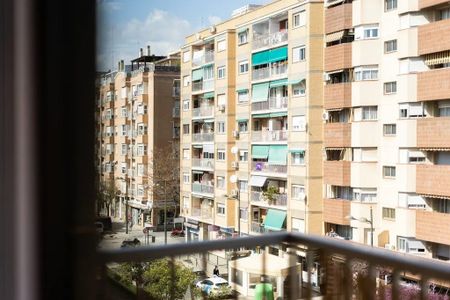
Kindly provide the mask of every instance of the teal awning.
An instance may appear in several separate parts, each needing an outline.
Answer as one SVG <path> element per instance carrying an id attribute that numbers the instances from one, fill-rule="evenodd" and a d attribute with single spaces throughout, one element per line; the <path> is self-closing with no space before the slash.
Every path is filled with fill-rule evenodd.
<path id="1" fill-rule="evenodd" d="M 245 32 L 249 29 L 245 27 L 246 28 L 241 28 L 237 30 L 238 35 L 240 33 L 241 33 Z"/>
<path id="2" fill-rule="evenodd" d="M 257 159 L 267 159 L 267 158 L 269 155 L 269 146 L 267 145 L 253 145 L 252 148 L 252 158 Z"/>
<path id="3" fill-rule="evenodd" d="M 203 78 L 203 69 L 197 69 L 192 71 L 192 81 L 196 81 L 204 79 Z"/>
<path id="4" fill-rule="evenodd" d="M 286 165 L 287 163 L 287 145 L 270 145 L 269 150 L 268 163 L 274 165 Z"/>
<path id="5" fill-rule="evenodd" d="M 236 91 L 237 93 L 244 92 L 248 92 L 248 88 L 240 88 L 242 89 L 237 89 Z"/>
<path id="6" fill-rule="evenodd" d="M 270 117 L 283 117 L 288 115 L 287 112 L 279 112 L 275 113 L 270 113 Z"/>
<path id="7" fill-rule="evenodd" d="M 269 63 L 270 55 L 270 50 L 266 50 L 268 51 L 257 52 L 259 53 L 254 53 L 252 56 L 252 65 L 255 66 Z"/>
<path id="8" fill-rule="evenodd" d="M 306 79 L 294 79 L 292 80 L 291 80 L 287 83 L 290 85 L 295 85 L 300 83 L 304 80 Z"/>
<path id="9" fill-rule="evenodd" d="M 254 118 L 269 118 L 271 114 L 270 113 L 266 113 L 264 114 L 257 114 L 251 116 Z"/>
<path id="10" fill-rule="evenodd" d="M 266 216 L 264 220 L 264 226 L 266 229 L 279 231 L 283 229 L 286 218 L 286 212 L 284 211 L 269 209 Z"/>
<path id="11" fill-rule="evenodd" d="M 274 62 L 278 61 L 285 60 L 288 58 L 288 50 L 287 46 L 283 47 L 282 47 L 275 49 L 270 50 L 269 58 L 269 62 Z"/>
<path id="12" fill-rule="evenodd" d="M 248 118 L 239 118 L 235 121 L 239 122 L 243 122 L 248 121 Z"/>
<path id="13" fill-rule="evenodd" d="M 305 151 L 304 149 L 290 149 L 289 152 L 292 153 L 303 153 L 304 155 Z"/>
<path id="14" fill-rule="evenodd" d="M 283 86 L 288 84 L 288 80 L 286 79 L 279 79 L 281 80 L 271 81 L 270 84 L 270 88 Z"/>
<path id="15" fill-rule="evenodd" d="M 264 102 L 268 100 L 269 88 L 269 84 L 268 82 L 266 83 L 254 84 L 252 87 L 252 101 L 250 102 Z"/>
<path id="16" fill-rule="evenodd" d="M 208 92 L 203 94 L 203 98 L 207 99 L 210 98 L 214 98 L 214 92 Z"/>
<path id="17" fill-rule="evenodd" d="M 202 174 L 205 172 L 201 171 L 195 171 L 195 170 L 191 172 L 194 174 Z"/>

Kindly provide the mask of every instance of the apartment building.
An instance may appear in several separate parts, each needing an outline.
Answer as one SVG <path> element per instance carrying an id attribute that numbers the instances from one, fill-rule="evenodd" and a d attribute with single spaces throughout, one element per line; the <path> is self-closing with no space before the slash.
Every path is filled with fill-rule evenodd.
<path id="1" fill-rule="evenodd" d="M 163 224 L 164 216 L 164 201 L 167 201 L 168 217 L 175 215 L 179 201 L 160 199 L 153 198 L 152 171 L 152 154 L 155 149 L 162 148 L 172 145 L 178 150 L 179 134 L 179 84 L 179 53 L 170 54 L 168 57 L 151 55 L 149 46 L 145 55 L 142 47 L 138 57 L 132 60 L 129 65 L 125 65 L 123 60 L 119 62 L 117 70 L 101 75 L 97 110 L 98 121 L 99 168 L 102 182 L 114 181 L 119 194 L 117 201 L 110 208 L 110 214 L 123 219 L 128 210 L 128 219 L 135 224 L 149 225 L 156 226 Z"/>
<path id="2" fill-rule="evenodd" d="M 181 184 L 180 200 L 181 214 L 186 218 L 187 240 L 208 240 L 240 235 L 259 235 L 267 232 L 288 230 L 319 234 L 323 234 L 322 215 L 322 196 L 323 72 L 323 3 L 319 1 L 282 0 L 272 2 L 264 6 L 250 5 L 237 10 L 230 19 L 187 37 L 186 43 L 181 50 L 181 135 L 180 140 L 181 162 L 180 178 Z"/>
<path id="3" fill-rule="evenodd" d="M 335 231 L 338 236 L 358 242 L 423 256 L 450 260 L 450 184 L 450 23 L 450 6 L 448 1 L 432 0 L 411 0 L 407 1 L 387 0 L 329 0 L 325 2 L 324 101 L 324 170 L 324 195 L 323 212 L 325 232 Z M 374 229 L 372 242 L 371 222 Z"/>

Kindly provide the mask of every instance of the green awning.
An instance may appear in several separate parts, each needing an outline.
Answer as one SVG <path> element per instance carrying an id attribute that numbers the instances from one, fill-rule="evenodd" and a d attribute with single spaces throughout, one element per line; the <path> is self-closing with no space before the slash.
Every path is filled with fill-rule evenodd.
<path id="1" fill-rule="evenodd" d="M 271 81 L 270 84 L 270 88 L 283 86 L 288 84 L 288 80 L 286 79 L 279 79 L 281 80 Z"/>
<path id="2" fill-rule="evenodd" d="M 257 52 L 259 53 L 254 53 L 252 56 L 252 65 L 255 66 L 269 63 L 270 55 L 270 50 L 266 50 L 268 51 Z"/>
<path id="3" fill-rule="evenodd" d="M 288 115 L 287 112 L 279 112 L 275 113 L 270 113 L 270 117 L 283 117 Z"/>
<path id="4" fill-rule="evenodd" d="M 248 88 L 240 88 L 242 89 L 237 89 L 236 91 L 237 93 L 244 92 L 248 92 Z"/>
<path id="5" fill-rule="evenodd" d="M 268 163 L 274 165 L 286 165 L 287 163 L 287 145 L 270 145 L 269 150 Z"/>
<path id="6" fill-rule="evenodd" d="M 266 83 L 254 84 L 252 87 L 252 101 L 250 102 L 263 102 L 268 101 L 269 88 L 269 84 L 267 81 Z"/>
<path id="7" fill-rule="evenodd" d="M 305 152 L 305 150 L 303 149 L 290 149 L 289 152 L 292 153 L 297 153 L 304 154 Z"/>
<path id="8" fill-rule="evenodd" d="M 298 84 L 304 80 L 306 79 L 294 79 L 292 80 L 291 80 L 287 83 L 290 85 L 294 85 Z"/>
<path id="9" fill-rule="evenodd" d="M 285 211 L 276 210 L 272 209 L 269 209 L 266 216 L 264 220 L 264 226 L 266 229 L 280 231 L 278 230 L 282 230 L 286 219 L 286 215 L 287 215 Z"/>
<path id="10" fill-rule="evenodd" d="M 237 30 L 237 32 L 238 34 L 244 32 L 248 30 L 248 29 L 246 26 L 245 28 L 241 28 Z"/>
<path id="11" fill-rule="evenodd" d="M 203 69 L 197 69 L 192 71 L 192 81 L 196 81 L 204 79 L 203 78 Z"/>
<path id="12" fill-rule="evenodd" d="M 235 121 L 239 122 L 243 122 L 248 121 L 248 118 L 239 118 Z"/>
<path id="13" fill-rule="evenodd" d="M 208 98 L 214 98 L 214 92 L 208 92 L 203 94 L 203 98 L 207 99 Z"/>
<path id="14" fill-rule="evenodd" d="M 269 146 L 267 145 L 253 145 L 252 148 L 252 158 L 257 159 L 267 159 L 267 158 L 269 154 Z"/>
<path id="15" fill-rule="evenodd" d="M 201 171 L 195 171 L 195 170 L 191 172 L 194 174 L 202 174 L 205 172 Z"/>
<path id="16" fill-rule="evenodd" d="M 270 50 L 269 58 L 269 62 L 274 62 L 278 61 L 285 60 L 288 58 L 288 50 L 287 46 L 283 47 L 282 47 L 275 49 Z"/>
<path id="17" fill-rule="evenodd" d="M 251 116 L 254 118 L 269 118 L 271 114 L 270 113 L 266 113 L 264 114 L 257 114 Z"/>

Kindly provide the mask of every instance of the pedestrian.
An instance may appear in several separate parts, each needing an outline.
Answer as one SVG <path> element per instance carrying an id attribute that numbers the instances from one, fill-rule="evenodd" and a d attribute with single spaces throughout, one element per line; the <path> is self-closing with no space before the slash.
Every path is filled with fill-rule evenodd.
<path id="1" fill-rule="evenodd" d="M 213 275 L 218 276 L 220 275 L 219 270 L 217 265 L 216 265 L 213 271 Z"/>

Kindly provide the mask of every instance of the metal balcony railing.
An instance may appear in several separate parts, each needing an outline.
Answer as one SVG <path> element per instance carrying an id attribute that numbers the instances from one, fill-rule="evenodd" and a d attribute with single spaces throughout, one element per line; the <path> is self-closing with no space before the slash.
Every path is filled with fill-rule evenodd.
<path id="1" fill-rule="evenodd" d="M 192 63 L 193 67 L 202 66 L 200 65 L 206 64 L 210 62 L 214 61 L 214 51 L 212 50 L 208 50 L 210 51 L 206 51 L 204 55 L 196 58 L 192 60 Z"/>
<path id="2" fill-rule="evenodd" d="M 207 106 L 202 106 L 197 108 L 193 108 L 192 111 L 192 116 L 195 117 L 212 117 L 213 115 L 214 110 L 214 106 L 209 105 Z"/>
<path id="3" fill-rule="evenodd" d="M 272 79 L 276 79 L 283 76 L 287 75 L 288 70 L 288 66 L 287 64 L 279 66 L 256 69 L 252 69 L 252 80 L 261 80 L 270 78 Z"/>
<path id="4" fill-rule="evenodd" d="M 192 138 L 193 141 L 196 142 L 210 142 L 214 141 L 214 133 L 193 133 Z"/>
<path id="5" fill-rule="evenodd" d="M 288 97 L 272 97 L 268 99 L 268 101 L 252 103 L 252 111 L 258 111 L 276 109 L 287 109 L 288 103 Z"/>
<path id="6" fill-rule="evenodd" d="M 279 173 L 283 174 L 287 173 L 287 165 L 274 165 L 270 164 L 267 162 L 252 162 L 252 172 L 274 173 Z"/>
<path id="7" fill-rule="evenodd" d="M 283 193 L 276 195 L 272 201 L 269 201 L 265 196 L 264 198 L 263 192 L 253 191 L 251 193 L 251 201 L 254 202 L 260 203 L 263 205 L 287 206 L 287 194 Z"/>
<path id="8" fill-rule="evenodd" d="M 287 141 L 288 139 L 288 131 L 286 130 L 265 130 L 261 131 L 253 131 L 252 134 L 252 142 L 270 142 L 283 141 Z"/>
<path id="9" fill-rule="evenodd" d="M 253 50 L 265 47 L 272 47 L 279 44 L 287 41 L 288 39 L 288 32 L 286 31 L 278 31 L 280 32 L 271 33 L 260 35 L 254 35 L 253 37 L 252 48 Z"/>
<path id="10" fill-rule="evenodd" d="M 180 108 L 178 107 L 174 107 L 172 110 L 172 117 L 176 118 L 180 117 Z"/>
<path id="11" fill-rule="evenodd" d="M 201 208 L 195 207 L 191 209 L 191 216 L 203 219 L 212 219 L 213 214 L 211 208 Z"/>
<path id="12" fill-rule="evenodd" d="M 199 159 L 195 158 L 193 159 L 192 160 L 192 167 L 195 168 L 201 168 L 210 169 L 214 169 L 214 159 Z"/>
<path id="13" fill-rule="evenodd" d="M 446 299 L 446 289 L 438 288 L 447 282 L 450 277 L 450 269 L 449 264 L 429 259 L 419 258 L 406 254 L 396 253 L 386 249 L 374 248 L 339 239 L 295 233 L 277 232 L 279 233 L 266 233 L 258 236 L 227 239 L 219 239 L 212 241 L 170 244 L 158 246 L 145 246 L 134 248 L 107 250 L 99 250 L 100 263 L 105 266 L 99 274 L 96 291 L 97 299 L 109 299 L 108 295 L 117 290 L 117 285 L 112 285 L 110 280 L 120 280 L 110 274 L 119 263 L 133 262 L 135 267 L 140 262 L 151 262 L 168 257 L 171 279 L 167 288 L 169 295 L 168 299 L 177 299 L 176 294 L 178 282 L 175 267 L 182 263 L 195 270 L 203 270 L 210 275 L 217 260 L 210 261 L 208 257 L 215 251 L 228 251 L 230 260 L 222 266 L 221 274 L 227 274 L 229 283 L 232 289 L 241 291 L 250 289 L 248 285 L 244 287 L 246 281 L 242 280 L 242 275 L 257 272 L 257 279 L 253 284 L 264 282 L 273 285 L 275 296 L 284 299 L 311 299 L 316 296 L 326 299 Z M 287 250 L 283 256 L 271 255 L 266 247 L 276 245 Z M 403 278 L 408 274 L 414 274 L 417 284 L 404 284 Z M 148 281 L 138 288 L 141 299 L 145 290 L 156 282 Z M 262 229 L 259 223 L 252 223 L 252 233 Z M 253 264 L 248 267 L 244 262 L 250 254 Z M 239 251 L 235 249 L 257 249 L 254 251 Z M 272 275 L 276 273 L 279 280 L 271 280 Z M 131 294 L 129 299 L 139 299 Z M 296 254 L 304 252 L 300 259 Z M 273 263 L 282 259 L 282 264 Z M 191 282 L 192 289 L 197 281 Z M 144 268 L 148 265 L 140 264 Z M 132 283 L 131 287 L 137 287 Z"/>
<path id="14" fill-rule="evenodd" d="M 214 194 L 214 186 L 210 185 L 201 184 L 197 183 L 193 183 L 192 186 L 192 192 L 204 194 Z"/>

